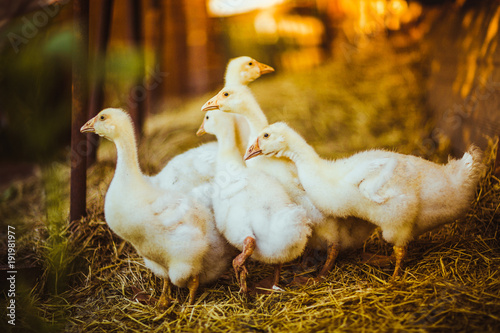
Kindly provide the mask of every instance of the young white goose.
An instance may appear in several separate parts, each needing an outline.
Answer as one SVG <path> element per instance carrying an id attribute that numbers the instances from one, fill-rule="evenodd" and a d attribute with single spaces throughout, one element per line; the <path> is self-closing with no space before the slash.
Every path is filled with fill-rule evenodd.
<path id="1" fill-rule="evenodd" d="M 205 183 L 211 180 L 215 171 L 215 158 L 217 154 L 217 142 L 211 142 L 189 150 L 175 157 L 156 175 L 150 178 L 152 183 L 163 188 L 170 189 L 185 193 L 197 186 Z M 237 58 L 231 59 L 228 63 L 225 75 L 225 80 L 226 84 L 242 86 L 246 86 L 261 76 L 274 71 L 272 67 L 261 63 L 247 56 L 243 56 Z M 248 143 L 249 130 L 247 121 L 240 115 L 237 119 L 237 143 L 242 156 L 245 153 Z"/>
<path id="2" fill-rule="evenodd" d="M 111 229 L 122 238 L 131 243 L 144 260 L 147 267 L 164 280 L 164 285 L 159 302 L 159 306 L 167 306 L 170 296 L 170 282 L 179 287 L 187 286 L 190 290 L 189 303 L 192 304 L 199 283 L 207 283 L 215 280 L 225 271 L 234 253 L 223 237 L 216 230 L 210 205 L 200 193 L 208 189 L 196 188 L 196 192 L 185 194 L 161 189 L 152 185 L 141 171 L 138 160 L 135 136 L 130 116 L 121 109 L 108 108 L 102 111 L 83 126 L 81 132 L 93 132 L 114 142 L 117 150 L 117 161 L 115 173 L 106 195 L 104 208 L 106 221 Z"/>
<path id="3" fill-rule="evenodd" d="M 275 71 L 272 67 L 259 62 L 252 58 L 247 56 L 241 56 L 230 60 L 227 66 L 225 76 L 225 86 L 246 86 L 250 83 L 264 74 L 271 73 Z"/>
<path id="4" fill-rule="evenodd" d="M 360 247 L 371 234 L 376 227 L 372 224 L 354 217 L 343 219 L 324 215 L 316 208 L 307 195 L 300 183 L 296 166 L 287 158 L 276 156 L 266 159 L 258 159 L 246 161 L 248 166 L 265 172 L 274 177 L 282 184 L 294 202 L 305 208 L 312 223 L 312 235 L 309 242 L 309 248 L 327 250 L 327 259 L 319 274 L 320 277 L 326 275 L 333 265 L 340 250 Z M 249 142 L 251 143 L 268 124 L 268 120 L 250 90 L 246 86 L 225 86 L 218 94 L 204 104 L 202 111 L 218 109 L 225 112 L 244 116 L 248 121 L 250 128 Z"/>
<path id="5" fill-rule="evenodd" d="M 254 169 L 247 168 L 235 144 L 235 123 L 234 116 L 215 110 L 207 113 L 197 134 L 202 136 L 205 132 L 216 135 L 219 145 L 217 156 L 216 172 L 212 197 L 216 224 L 218 229 L 232 245 L 242 251 L 233 261 L 233 266 L 242 291 L 247 293 L 246 276 L 248 274 L 245 263 L 249 257 L 262 262 L 275 265 L 275 273 L 273 283 L 273 288 L 277 288 L 281 264 L 294 259 L 302 253 L 306 245 L 310 232 L 309 221 L 303 208 L 294 204 L 280 184 L 273 178 Z"/>
<path id="6" fill-rule="evenodd" d="M 414 156 L 379 150 L 364 151 L 347 158 L 330 161 L 320 158 L 313 148 L 297 133 L 284 123 L 276 123 L 265 128 L 248 150 L 245 159 L 249 159 L 259 155 L 287 157 L 296 164 L 300 180 L 312 201 L 319 209 L 328 214 L 339 217 L 354 216 L 371 222 L 381 227 L 384 239 L 393 244 L 396 258 L 396 265 L 393 277 L 398 276 L 402 270 L 402 263 L 406 254 L 406 246 L 414 237 L 448 222 L 455 220 L 467 210 L 475 193 L 475 189 L 484 166 L 481 161 L 481 151 L 472 145 L 460 160 L 451 160 L 444 166 Z"/>

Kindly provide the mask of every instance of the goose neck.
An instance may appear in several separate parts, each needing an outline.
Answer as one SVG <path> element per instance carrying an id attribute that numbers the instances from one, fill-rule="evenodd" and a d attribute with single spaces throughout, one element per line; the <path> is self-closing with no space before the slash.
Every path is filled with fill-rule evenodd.
<path id="1" fill-rule="evenodd" d="M 223 163 L 217 163 L 220 164 L 227 162 L 235 162 L 238 164 L 244 165 L 243 159 L 236 143 L 235 130 L 234 126 L 231 128 L 224 128 L 216 135 L 219 147 L 218 148 L 218 161 Z"/>
<path id="2" fill-rule="evenodd" d="M 123 179 L 128 181 L 132 180 L 135 181 L 139 179 L 143 179 L 143 175 L 141 171 L 140 166 L 138 161 L 138 157 L 136 141 L 133 132 L 126 134 L 126 132 L 115 141 L 117 152 L 117 162 L 115 174 L 115 177 Z"/>
<path id="3" fill-rule="evenodd" d="M 284 152 L 284 156 L 288 157 L 290 159 L 299 167 L 305 167 L 309 168 L 321 165 L 323 161 L 314 149 L 314 148 L 307 143 L 300 135 L 296 134 L 289 141 L 289 149 Z"/>
<path id="4" fill-rule="evenodd" d="M 252 110 L 249 110 L 249 112 L 245 113 L 245 115 L 249 124 L 252 139 L 258 136 L 263 129 L 269 124 L 267 119 L 266 117 L 260 108 L 261 107 L 257 107 Z"/>

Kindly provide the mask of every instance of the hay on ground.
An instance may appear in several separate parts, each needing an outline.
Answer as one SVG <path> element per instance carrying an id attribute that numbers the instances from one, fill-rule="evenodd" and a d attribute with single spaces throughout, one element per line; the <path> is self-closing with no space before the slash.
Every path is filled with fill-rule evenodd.
<path id="1" fill-rule="evenodd" d="M 315 252 L 306 271 L 295 262 L 284 265 L 281 283 L 286 291 L 246 297 L 240 294 L 233 274 L 230 270 L 215 284 L 200 288 L 195 306 L 186 306 L 187 290 L 173 288 L 176 301 L 165 311 L 160 311 L 153 305 L 161 290 L 161 281 L 148 270 L 132 247 L 112 233 L 104 221 L 103 210 L 104 195 L 114 172 L 114 147 L 104 142 L 99 151 L 99 162 L 89 169 L 88 192 L 89 216 L 68 226 L 55 223 L 65 212 L 61 206 L 67 196 L 68 173 L 67 168 L 44 168 L 44 182 L 19 186 L 18 193 L 28 190 L 32 197 L 14 194 L 0 203 L 11 219 L 36 225 L 32 232 L 24 228 L 25 237 L 19 243 L 20 250 L 41 272 L 25 303 L 26 314 L 20 315 L 20 325 L 37 332 L 52 331 L 56 328 L 70 332 L 125 332 L 208 331 L 212 332 L 379 331 L 425 332 L 432 331 L 496 331 L 500 323 L 500 251 L 498 237 L 500 214 L 500 184 L 492 170 L 497 145 L 492 143 L 486 155 L 489 168 L 478 189 L 476 198 L 467 214 L 455 222 L 421 236 L 410 245 L 403 278 L 390 283 L 393 267 L 378 267 L 360 263 L 361 249 L 341 254 L 327 278 L 321 283 L 299 286 L 290 285 L 296 275 L 314 276 L 316 269 L 325 260 L 325 253 Z M 410 49 L 405 55 L 390 53 L 381 55 L 376 45 L 344 61 L 338 60 L 312 72 L 281 75 L 254 83 L 252 88 L 271 121 L 285 119 L 302 133 L 324 156 L 335 157 L 372 147 L 384 147 L 406 153 L 415 153 L 434 159 L 443 159 L 442 150 L 428 151 L 422 143 L 426 130 L 421 80 L 413 69 L 419 58 Z M 146 173 L 156 173 L 173 156 L 199 143 L 194 133 L 202 117 L 199 107 L 211 95 L 206 95 L 174 110 L 156 115 L 150 121 L 140 147 L 141 164 Z M 376 233 L 365 243 L 364 250 L 383 255 L 391 254 L 392 248 Z M 253 262 L 249 266 L 249 282 L 253 284 L 271 275 L 271 267 Z M 17 212 L 5 209 L 7 205 L 20 208 Z"/>

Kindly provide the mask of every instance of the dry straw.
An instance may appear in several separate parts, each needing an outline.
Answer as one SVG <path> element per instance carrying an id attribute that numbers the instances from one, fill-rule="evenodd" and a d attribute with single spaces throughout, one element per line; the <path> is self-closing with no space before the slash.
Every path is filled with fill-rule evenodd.
<path id="1" fill-rule="evenodd" d="M 24 326 L 38 332 L 59 330 L 71 332 L 207 332 L 387 331 L 391 332 L 466 331 L 482 332 L 499 330 L 500 324 L 500 252 L 498 237 L 500 214 L 500 182 L 493 173 L 497 142 L 491 142 L 485 155 L 489 168 L 482 179 L 470 211 L 455 222 L 421 236 L 410 245 L 403 278 L 393 282 L 389 279 L 394 266 L 379 267 L 362 263 L 362 249 L 341 254 L 333 269 L 324 281 L 315 284 L 294 285 L 297 276 L 313 277 L 325 258 L 325 253 L 314 253 L 305 270 L 296 261 L 284 266 L 281 283 L 286 291 L 266 294 L 241 295 L 232 271 L 228 271 L 217 283 L 199 289 L 195 306 L 186 305 L 187 291 L 174 288 L 175 302 L 165 312 L 155 308 L 155 301 L 161 290 L 161 281 L 148 270 L 132 247 L 112 233 L 104 221 L 103 210 L 104 196 L 114 170 L 114 148 L 109 144 L 101 145 L 98 163 L 90 169 L 88 186 L 89 216 L 68 226 L 54 226 L 47 212 L 65 212 L 51 196 L 63 198 L 67 195 L 67 168 L 45 168 L 43 181 L 33 180 L 27 185 L 17 185 L 17 192 L 2 200 L 2 211 L 12 220 L 18 207 L 20 223 L 29 226 L 24 229 L 26 236 L 19 244 L 28 262 L 40 269 L 26 306 L 30 313 L 22 319 Z M 437 158 L 437 152 L 427 152 L 421 144 L 425 126 L 422 100 L 421 80 L 412 69 L 418 59 L 411 51 L 404 56 L 391 53 L 380 55 L 381 47 L 352 55 L 348 62 L 338 61 L 313 72 L 284 75 L 255 83 L 252 87 L 271 121 L 286 119 L 324 155 L 334 157 L 375 146 Z M 209 95 L 154 117 L 141 144 L 139 157 L 146 173 L 157 172 L 168 159 L 199 142 L 194 133 L 202 116 L 199 108 Z M 383 255 L 391 254 L 391 248 L 376 232 L 365 244 L 364 251 Z M 249 266 L 249 282 L 253 284 L 270 275 L 272 268 L 252 261 Z"/>

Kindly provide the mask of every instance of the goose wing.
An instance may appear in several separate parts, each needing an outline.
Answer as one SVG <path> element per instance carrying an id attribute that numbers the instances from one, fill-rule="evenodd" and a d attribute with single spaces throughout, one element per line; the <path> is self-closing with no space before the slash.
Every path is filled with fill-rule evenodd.
<path id="1" fill-rule="evenodd" d="M 372 160 L 366 163 L 361 163 L 346 175 L 346 180 L 358 187 L 361 194 L 372 201 L 380 204 L 385 202 L 391 197 L 386 194 L 380 194 L 380 189 L 389 182 L 393 175 L 398 162 L 396 158 L 390 157 L 385 157 Z"/>

